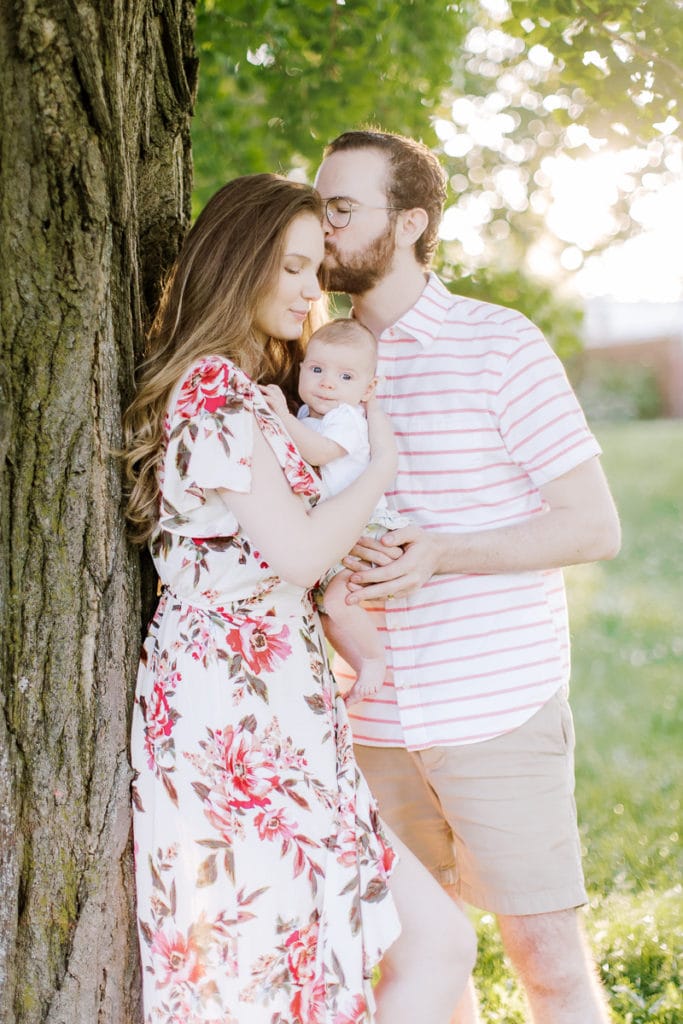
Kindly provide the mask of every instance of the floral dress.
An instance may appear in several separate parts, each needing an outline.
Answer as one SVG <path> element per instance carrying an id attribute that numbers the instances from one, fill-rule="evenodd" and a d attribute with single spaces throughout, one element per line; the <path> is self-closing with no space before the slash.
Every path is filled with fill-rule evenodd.
<path id="1" fill-rule="evenodd" d="M 371 971 L 400 929 L 387 883 L 394 856 L 383 835 L 375 805 L 354 760 L 346 712 L 329 669 L 320 626 L 308 592 L 277 577 L 243 531 L 216 489 L 249 491 L 253 432 L 260 427 L 295 493 L 310 508 L 319 499 L 319 483 L 250 379 L 223 357 L 207 357 L 193 366 L 174 394 L 165 423 L 166 449 L 162 473 L 160 523 L 150 547 L 164 589 L 142 650 L 132 727 L 133 795 L 137 893 L 145 1024 L 369 1024 L 373 1018 Z"/>

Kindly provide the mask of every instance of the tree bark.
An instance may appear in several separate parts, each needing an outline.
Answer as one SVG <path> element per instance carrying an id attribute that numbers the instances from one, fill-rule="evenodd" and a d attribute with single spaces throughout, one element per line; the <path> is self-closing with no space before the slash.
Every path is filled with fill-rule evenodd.
<path id="1" fill-rule="evenodd" d="M 121 444 L 120 415 L 132 392 L 133 368 L 162 273 L 172 260 L 189 219 L 191 173 L 189 121 L 195 91 L 194 12 L 192 0 L 4 0 L 0 10 L 0 326 L 2 350 L 0 369 L 0 1017 L 1 1024 L 137 1024 L 141 1021 L 130 850 L 128 726 L 140 634 L 140 575 L 138 559 L 126 542 L 122 517 L 120 468 L 114 452 Z"/>

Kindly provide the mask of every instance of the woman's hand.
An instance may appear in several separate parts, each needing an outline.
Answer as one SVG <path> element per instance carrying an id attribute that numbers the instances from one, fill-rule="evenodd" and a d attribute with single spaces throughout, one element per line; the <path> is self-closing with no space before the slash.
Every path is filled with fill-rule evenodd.
<path id="1" fill-rule="evenodd" d="M 377 465 L 386 476 L 387 484 L 393 479 L 396 473 L 398 455 L 392 427 L 390 419 L 382 410 L 374 394 L 365 402 L 365 406 L 368 426 L 368 435 L 371 453 L 371 462 Z"/>

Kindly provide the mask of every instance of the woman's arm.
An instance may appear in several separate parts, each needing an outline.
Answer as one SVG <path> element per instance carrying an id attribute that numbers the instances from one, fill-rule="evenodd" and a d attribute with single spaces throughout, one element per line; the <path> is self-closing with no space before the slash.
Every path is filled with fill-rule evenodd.
<path id="1" fill-rule="evenodd" d="M 357 540 L 378 500 L 396 473 L 396 450 L 389 421 L 373 399 L 368 405 L 368 420 L 371 448 L 371 458 L 368 468 L 344 491 L 307 512 L 300 498 L 293 493 L 273 452 L 254 420 L 254 443 L 252 457 L 252 486 L 249 494 L 220 490 L 221 498 L 232 511 L 249 539 L 260 550 L 275 573 L 285 580 L 304 587 L 312 586 L 327 568 L 347 553 Z"/>

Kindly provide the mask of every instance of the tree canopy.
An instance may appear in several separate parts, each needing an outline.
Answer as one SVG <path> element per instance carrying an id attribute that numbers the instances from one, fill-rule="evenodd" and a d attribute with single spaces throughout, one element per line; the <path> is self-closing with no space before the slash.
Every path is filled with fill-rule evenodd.
<path id="1" fill-rule="evenodd" d="M 585 96 L 583 103 L 597 134 L 604 134 L 613 141 L 628 139 L 649 139 L 658 134 L 658 126 L 670 117 L 680 120 L 683 101 L 683 10 L 678 0 L 628 0 L 618 3 L 601 3 L 596 0 L 509 0 L 509 16 L 504 18 L 501 27 L 515 36 L 522 28 L 527 48 L 543 45 L 559 63 L 568 86 L 581 88 Z"/>
<path id="2" fill-rule="evenodd" d="M 675 133 L 683 104 L 683 21 L 678 0 L 606 4 L 591 0 L 461 0 L 380 0 L 372 5 L 361 0 L 259 0 L 199 0 L 197 31 L 200 65 L 199 97 L 193 133 L 197 210 L 221 183 L 236 174 L 275 169 L 311 181 L 324 143 L 346 128 L 370 124 L 419 138 L 436 150 L 448 171 L 451 185 L 444 225 L 439 269 L 465 290 L 518 305 L 535 318 L 559 348 L 575 339 L 578 315 L 565 304 L 550 301 L 550 281 L 579 267 L 590 253 L 640 230 L 635 201 L 680 174 L 681 148 Z M 551 183 L 556 162 L 621 150 L 625 156 L 615 179 L 609 218 L 582 234 L 553 227 Z M 546 298 L 521 280 L 542 268 Z"/>
<path id="3" fill-rule="evenodd" d="M 454 52 L 460 50 L 469 21 L 462 15 L 467 5 L 405 0 L 335 3 L 328 0 L 200 0 L 197 21 L 197 40 L 200 53 L 200 92 L 193 135 L 197 194 L 202 204 L 216 187 L 233 175 L 258 171 L 299 169 L 306 177 L 317 164 L 323 144 L 351 125 L 370 122 L 433 142 L 429 116 L 436 112 L 444 84 L 450 80 Z"/>

